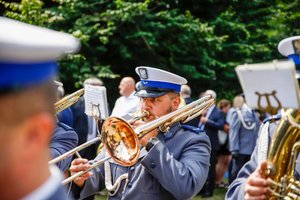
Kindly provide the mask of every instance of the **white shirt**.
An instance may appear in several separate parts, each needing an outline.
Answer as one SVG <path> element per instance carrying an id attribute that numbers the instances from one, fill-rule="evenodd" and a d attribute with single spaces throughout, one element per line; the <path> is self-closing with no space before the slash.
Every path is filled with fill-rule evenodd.
<path id="1" fill-rule="evenodd" d="M 62 183 L 63 178 L 62 174 L 58 168 L 54 165 L 49 166 L 49 167 L 51 174 L 51 176 L 40 186 L 34 191 L 29 194 L 23 198 L 21 199 L 24 200 L 36 200 L 47 199 L 56 191 L 58 187 L 63 187 L 61 183 Z"/>
<path id="2" fill-rule="evenodd" d="M 115 103 L 115 105 L 110 116 L 121 117 L 127 120 L 127 119 L 131 118 L 129 116 L 138 110 L 140 102 L 140 98 L 135 96 L 134 95 L 135 91 L 127 97 L 126 96 L 122 96 L 117 99 Z"/>

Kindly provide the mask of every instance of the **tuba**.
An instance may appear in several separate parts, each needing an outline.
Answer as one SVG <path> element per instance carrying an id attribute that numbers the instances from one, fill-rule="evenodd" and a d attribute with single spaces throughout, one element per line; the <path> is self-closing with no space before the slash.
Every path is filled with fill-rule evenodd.
<path id="1" fill-rule="evenodd" d="M 274 134 L 272 142 L 269 150 L 268 157 L 268 162 L 267 167 L 264 171 L 264 175 L 265 175 L 270 186 L 268 188 L 268 194 L 267 198 L 272 200 L 277 199 L 292 200 L 296 199 L 300 199 L 300 183 L 295 177 L 295 170 L 296 160 L 300 150 L 300 110 L 291 109 L 287 109 L 284 114 Z"/>

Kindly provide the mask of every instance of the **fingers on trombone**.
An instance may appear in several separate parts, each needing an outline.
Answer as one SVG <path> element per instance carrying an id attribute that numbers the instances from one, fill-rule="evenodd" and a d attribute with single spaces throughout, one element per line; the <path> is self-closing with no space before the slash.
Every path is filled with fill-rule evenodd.
<path id="1" fill-rule="evenodd" d="M 72 162 L 70 169 L 71 172 L 78 172 L 87 170 L 90 166 L 90 164 L 89 164 L 87 159 L 77 158 L 78 159 L 74 159 Z"/>

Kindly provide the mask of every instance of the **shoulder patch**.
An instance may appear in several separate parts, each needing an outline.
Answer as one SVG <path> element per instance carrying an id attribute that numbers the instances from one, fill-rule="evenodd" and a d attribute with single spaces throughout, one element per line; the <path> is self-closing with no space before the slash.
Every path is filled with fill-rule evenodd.
<path id="1" fill-rule="evenodd" d="M 61 122 L 58 122 L 57 125 L 61 127 L 65 130 L 68 131 L 73 130 L 71 131 L 75 130 L 71 127 Z"/>
<path id="2" fill-rule="evenodd" d="M 264 125 L 266 122 L 270 122 L 271 123 L 281 119 L 281 114 L 279 113 L 280 114 L 273 115 L 269 117 L 268 117 L 265 119 L 263 121 Z"/>
<path id="3" fill-rule="evenodd" d="M 188 130 L 195 133 L 199 134 L 204 133 L 204 131 L 198 127 L 187 125 L 181 125 L 181 126 L 184 130 Z"/>

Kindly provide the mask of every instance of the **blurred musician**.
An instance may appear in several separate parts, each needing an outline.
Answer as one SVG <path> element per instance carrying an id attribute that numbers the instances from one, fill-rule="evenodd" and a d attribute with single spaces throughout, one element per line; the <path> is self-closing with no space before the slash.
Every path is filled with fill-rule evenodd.
<path id="1" fill-rule="evenodd" d="M 59 120 L 59 119 L 58 115 L 57 118 L 58 118 L 55 130 L 51 138 L 50 145 L 49 143 L 49 148 L 51 153 L 52 159 L 64 154 L 65 153 L 73 149 L 77 146 L 78 142 L 78 136 L 74 129 Z M 68 169 L 72 160 L 71 156 L 67 158 L 62 160 L 57 163 L 56 164 L 61 171 L 64 172 Z M 59 88 L 62 87 L 62 83 L 55 81 L 55 84 L 56 88 L 58 94 L 59 92 Z M 55 101 L 62 99 L 58 97 L 59 98 Z"/>
<path id="2" fill-rule="evenodd" d="M 50 139 L 55 127 L 54 108 L 56 94 L 52 80 L 57 71 L 56 58 L 67 52 L 73 52 L 78 48 L 79 44 L 78 40 L 67 34 L 46 29 L 30 25 L 6 18 L 0 17 L 0 99 L 0 189 L 0 199 L 6 200 L 25 199 L 66 199 L 66 194 L 61 184 L 61 175 L 58 169 L 54 165 L 49 168 L 48 163 L 50 156 L 48 147 Z"/>

